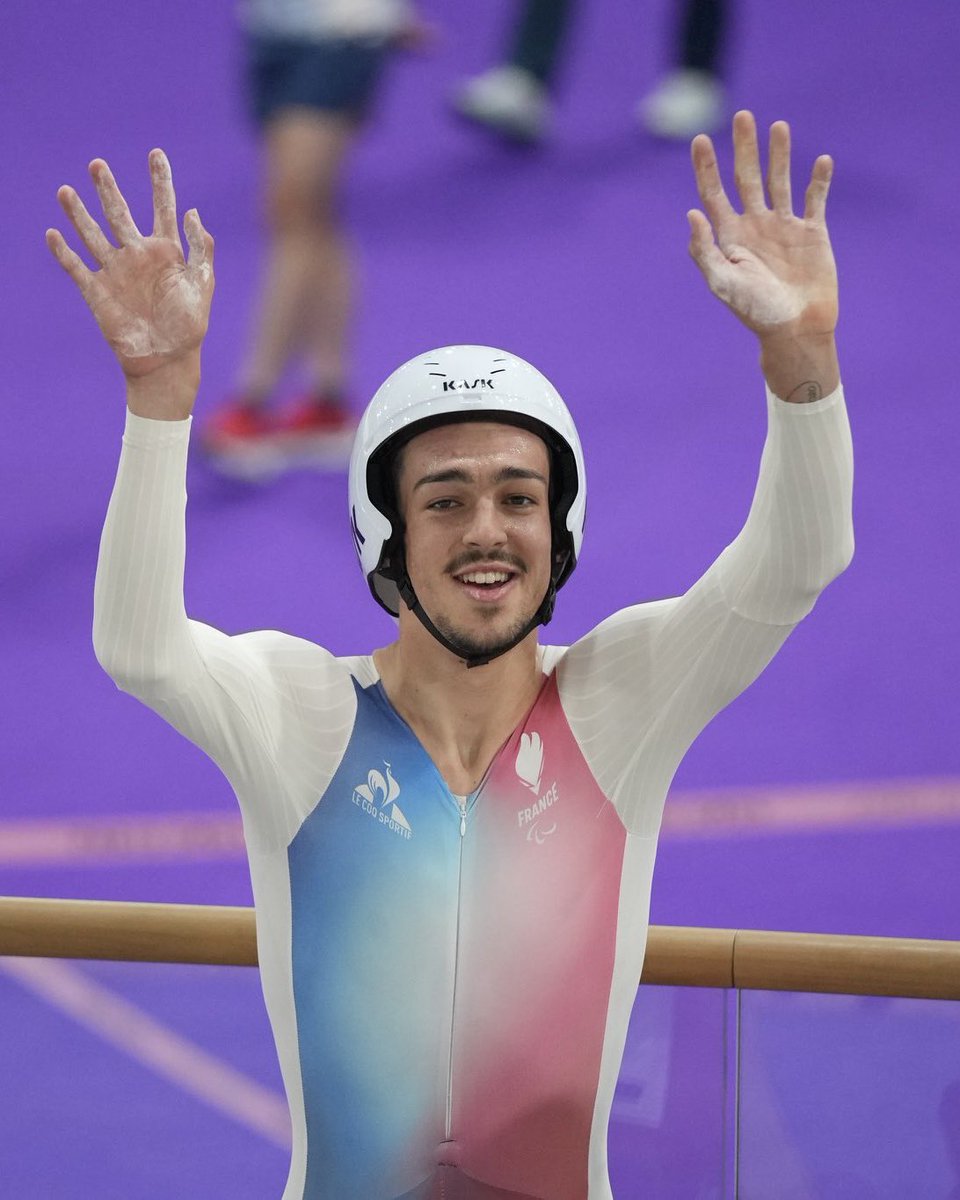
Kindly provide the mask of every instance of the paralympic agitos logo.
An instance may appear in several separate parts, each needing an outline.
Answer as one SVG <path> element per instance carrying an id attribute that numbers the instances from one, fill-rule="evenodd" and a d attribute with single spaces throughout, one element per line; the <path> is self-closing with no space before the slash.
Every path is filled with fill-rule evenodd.
<path id="1" fill-rule="evenodd" d="M 494 390 L 494 383 L 491 379 L 480 378 L 473 381 L 465 380 L 444 380 L 443 385 L 443 391 L 463 391 Z"/>

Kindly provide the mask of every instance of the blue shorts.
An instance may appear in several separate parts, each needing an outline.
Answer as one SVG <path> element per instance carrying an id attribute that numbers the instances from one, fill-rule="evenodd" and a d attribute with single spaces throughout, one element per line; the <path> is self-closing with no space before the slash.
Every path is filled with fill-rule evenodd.
<path id="1" fill-rule="evenodd" d="M 282 110 L 290 108 L 306 108 L 360 118 L 366 115 L 390 45 L 382 38 L 312 40 L 251 36 L 248 41 L 249 55 L 249 78 L 254 116 L 260 123 L 265 122 Z"/>

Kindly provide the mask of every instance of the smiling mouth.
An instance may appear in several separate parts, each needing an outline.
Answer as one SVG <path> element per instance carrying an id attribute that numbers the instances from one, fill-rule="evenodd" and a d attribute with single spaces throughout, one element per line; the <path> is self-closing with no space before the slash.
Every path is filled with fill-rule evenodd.
<path id="1" fill-rule="evenodd" d="M 488 603 L 501 599 L 507 592 L 517 576 L 517 572 L 498 568 L 486 570 L 470 570 L 459 572 L 453 576 L 455 581 L 472 599 Z"/>

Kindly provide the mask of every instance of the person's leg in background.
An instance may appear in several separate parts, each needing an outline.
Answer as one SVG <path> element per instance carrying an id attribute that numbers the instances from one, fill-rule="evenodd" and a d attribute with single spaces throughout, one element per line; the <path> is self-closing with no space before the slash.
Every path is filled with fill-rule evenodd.
<path id="1" fill-rule="evenodd" d="M 528 0 L 523 9 L 520 20 L 513 33 L 512 49 L 507 60 L 512 65 L 529 73 L 544 87 L 549 87 L 555 73 L 563 40 L 569 25 L 572 6 L 571 0 Z"/>
<path id="2" fill-rule="evenodd" d="M 714 131 L 725 119 L 725 96 L 719 73 L 720 60 L 725 45 L 729 18 L 729 0 L 684 0 L 679 9 L 678 64 L 639 105 L 638 114 L 641 121 L 650 132 L 662 137 L 686 140 L 697 133 Z"/>
<path id="3" fill-rule="evenodd" d="M 304 361 L 310 385 L 308 395 L 317 400 L 340 400 L 346 378 L 345 343 L 352 296 L 350 254 L 336 206 L 338 185 L 345 154 L 356 134 L 356 122 L 340 114 L 290 108 L 278 113 L 265 129 L 266 187 L 266 217 L 269 234 L 268 261 L 251 353 L 241 377 L 241 394 L 256 402 L 271 396 L 288 362 L 296 356 Z"/>
<path id="4" fill-rule="evenodd" d="M 343 400 L 347 374 L 347 338 L 352 305 L 351 254 L 337 205 L 339 187 L 348 150 L 356 137 L 383 59 L 383 45 L 332 41 L 326 43 L 260 40 L 252 43 L 254 107 L 261 126 L 265 171 L 267 259 L 250 348 L 233 397 L 212 414 L 203 428 L 203 445 L 222 467 L 248 475 L 267 474 L 304 460 L 320 465 L 344 465 L 348 454 L 354 423 Z M 271 404 L 286 370 L 295 363 L 305 373 L 304 396 L 278 410 Z"/>
<path id="5" fill-rule="evenodd" d="M 504 62 L 466 81 L 453 98 L 453 108 L 461 115 L 518 141 L 535 143 L 543 136 L 550 116 L 550 92 L 574 6 L 572 0 L 527 0 L 510 35 L 509 48 Z"/>

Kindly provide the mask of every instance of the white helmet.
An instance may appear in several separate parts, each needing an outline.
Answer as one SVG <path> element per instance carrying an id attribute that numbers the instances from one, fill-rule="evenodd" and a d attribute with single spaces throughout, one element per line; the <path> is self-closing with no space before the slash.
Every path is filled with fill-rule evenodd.
<path id="1" fill-rule="evenodd" d="M 586 502 L 585 472 L 580 441 L 569 410 L 552 384 L 530 363 L 505 351 L 485 346 L 459 345 L 439 348 L 410 359 L 391 374 L 374 395 L 360 423 L 352 451 L 349 474 L 349 501 L 353 534 L 363 573 L 375 598 L 393 616 L 399 615 L 400 595 L 412 594 L 404 563 L 402 522 L 394 508 L 392 461 L 397 450 L 412 437 L 429 428 L 460 421 L 489 420 L 526 427 L 543 439 L 551 454 L 551 510 L 554 563 L 550 588 L 532 626 L 550 620 L 556 591 L 574 570 L 582 544 Z"/>

